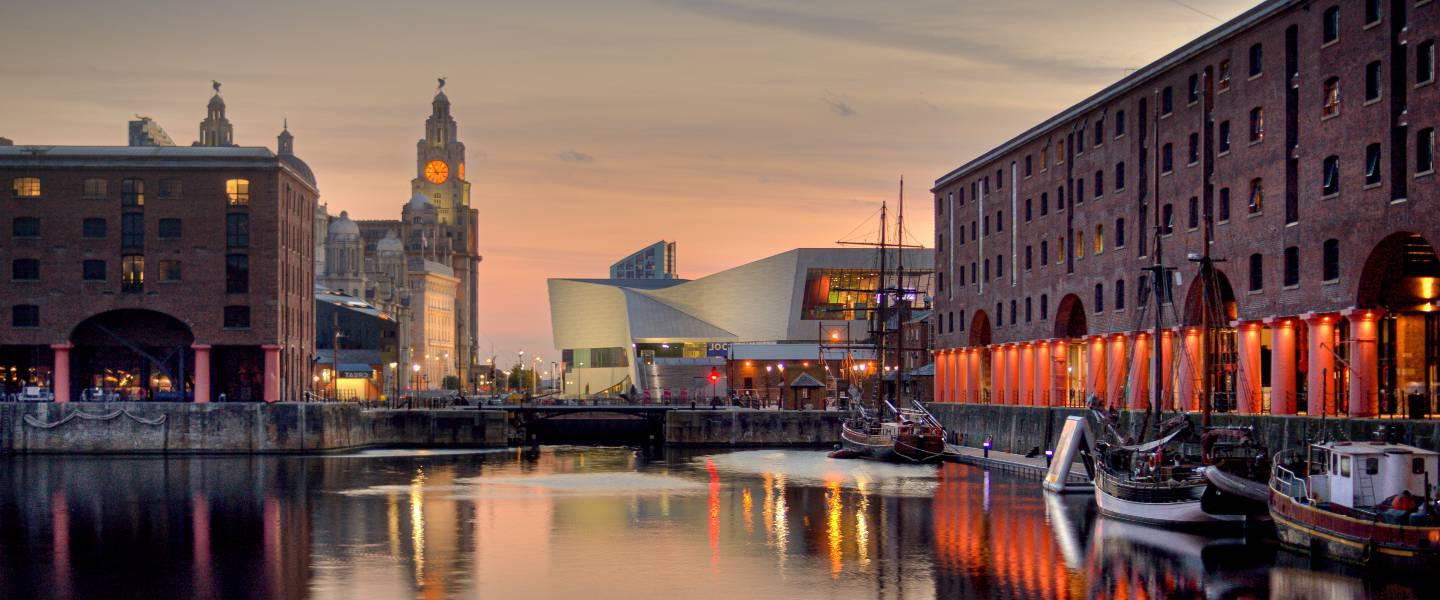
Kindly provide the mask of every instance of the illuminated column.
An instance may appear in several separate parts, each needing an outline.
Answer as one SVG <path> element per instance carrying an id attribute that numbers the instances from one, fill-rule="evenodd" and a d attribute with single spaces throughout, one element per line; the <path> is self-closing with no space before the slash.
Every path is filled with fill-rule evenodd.
<path id="1" fill-rule="evenodd" d="M 1096 398 L 1101 405 L 1106 404 L 1105 389 L 1105 379 L 1107 371 L 1105 368 L 1106 346 L 1104 337 L 1098 335 L 1091 338 L 1087 345 L 1090 353 L 1087 363 L 1084 404 L 1088 405 L 1092 397 Z"/>
<path id="2" fill-rule="evenodd" d="M 1305 313 L 1302 317 L 1307 325 L 1307 355 L 1308 359 L 1307 380 L 1307 416 L 1335 416 L 1335 371 L 1333 341 L 1336 316 L 1328 314 Z"/>
<path id="3" fill-rule="evenodd" d="M 1174 383 L 1175 363 L 1175 353 L 1176 337 L 1175 332 L 1168 330 L 1163 330 L 1161 348 L 1163 369 L 1161 374 L 1162 410 L 1174 410 L 1177 402 Z"/>
<path id="4" fill-rule="evenodd" d="M 983 376 L 982 371 L 984 346 L 977 346 L 969 349 L 966 354 L 968 364 L 967 371 L 968 384 L 966 391 L 968 403 L 977 404 L 983 401 L 982 389 L 983 383 Z"/>
<path id="5" fill-rule="evenodd" d="M 1134 335 L 1134 349 L 1131 355 L 1131 362 L 1128 377 L 1128 384 L 1126 392 L 1128 396 L 1128 407 L 1134 410 L 1143 410 L 1147 408 L 1151 401 L 1149 386 L 1150 369 L 1152 361 L 1150 356 L 1151 342 L 1151 335 L 1142 332 Z"/>
<path id="6" fill-rule="evenodd" d="M 1198 328 L 1181 328 L 1176 330 L 1182 341 L 1179 357 L 1177 391 L 1177 409 L 1183 411 L 1194 411 L 1199 409 L 1198 402 L 1198 395 L 1201 388 L 1201 381 L 1203 358 L 1200 352 L 1200 337 Z"/>
<path id="7" fill-rule="evenodd" d="M 1261 410 L 1261 395 L 1262 377 L 1260 356 L 1261 350 L 1261 323 L 1257 321 L 1239 321 L 1232 323 L 1237 328 L 1237 375 L 1236 394 L 1237 412 L 1243 414 L 1253 414 Z"/>
<path id="8" fill-rule="evenodd" d="M 1050 392 L 1050 406 L 1063 406 L 1067 405 L 1068 386 L 1070 377 L 1069 372 L 1071 367 L 1068 363 L 1068 339 L 1057 339 L 1051 346 L 1050 360 L 1046 364 L 1050 366 L 1046 371 L 1047 383 L 1046 387 Z"/>
<path id="9" fill-rule="evenodd" d="M 1033 350 L 1033 372 L 1034 376 L 1032 385 L 1035 397 L 1035 406 L 1054 406 L 1051 385 L 1054 366 L 1050 357 L 1051 342 L 1043 340 L 1035 342 Z"/>
<path id="10" fill-rule="evenodd" d="M 1265 319 L 1265 324 L 1270 325 L 1272 334 L 1271 367 L 1271 414 L 1280 415 L 1294 415 L 1297 409 L 1296 390 L 1297 367 L 1296 362 L 1296 324 L 1291 318 Z"/>
<path id="11" fill-rule="evenodd" d="M 1020 405 L 1024 403 L 1023 396 L 1020 357 L 1022 351 L 1021 344 L 1013 343 L 1007 348 L 1007 358 L 1008 362 L 1006 373 L 1008 378 L 1007 385 L 1008 403 L 1012 405 Z"/>
<path id="12" fill-rule="evenodd" d="M 1006 371 L 1007 359 L 1004 345 L 993 345 L 991 352 L 991 368 L 992 372 L 991 383 L 991 404 L 1006 404 Z"/>
<path id="13" fill-rule="evenodd" d="M 951 393 L 947 401 L 957 403 L 965 401 L 965 382 L 968 369 L 963 349 L 956 348 L 951 350 L 948 355 L 947 375 L 951 389 Z"/>
<path id="14" fill-rule="evenodd" d="M 1349 386 L 1349 414 L 1353 417 L 1366 417 L 1375 416 L 1378 412 L 1377 376 L 1378 372 L 1378 322 L 1384 311 L 1376 309 L 1348 309 L 1340 313 L 1350 321 L 1350 335 L 1352 342 L 1350 357 L 1351 364 Z"/>
<path id="15" fill-rule="evenodd" d="M 1038 403 L 1035 396 L 1036 390 L 1034 383 L 1034 344 L 1026 343 L 1019 346 L 1020 375 L 1019 380 L 1020 398 L 1020 403 L 1027 406 L 1034 406 Z"/>
<path id="16" fill-rule="evenodd" d="M 947 357 L 943 351 L 934 351 L 932 354 L 932 361 L 934 372 L 932 379 L 932 398 L 937 402 L 945 402 L 948 391 L 948 383 L 945 378 L 946 372 L 945 368 Z"/>
<path id="17" fill-rule="evenodd" d="M 70 388 L 70 352 L 74 348 L 71 342 L 50 345 L 53 351 L 53 383 L 52 390 L 55 403 L 65 403 L 71 401 Z"/>
<path id="18" fill-rule="evenodd" d="M 280 352 L 281 346 L 268 344 L 262 346 L 264 353 L 264 375 L 263 400 L 267 403 L 272 403 L 280 401 Z"/>
<path id="19" fill-rule="evenodd" d="M 1124 398 L 1125 386 L 1124 374 L 1126 362 L 1126 344 L 1127 340 L 1125 334 L 1114 334 L 1109 341 L 1109 359 L 1107 363 L 1107 405 L 1122 408 L 1126 407 Z"/>
<path id="20" fill-rule="evenodd" d="M 210 354 L 212 346 L 208 344 L 193 343 L 192 347 L 195 351 L 193 382 L 193 402 L 198 403 L 207 403 L 210 399 L 211 384 L 210 377 Z"/>

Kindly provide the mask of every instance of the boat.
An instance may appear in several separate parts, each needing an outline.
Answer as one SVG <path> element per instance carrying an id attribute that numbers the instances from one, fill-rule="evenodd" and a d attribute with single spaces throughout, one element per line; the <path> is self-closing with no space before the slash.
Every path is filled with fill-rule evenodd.
<path id="1" fill-rule="evenodd" d="M 1202 456 L 1191 450 L 1199 444 L 1188 443 L 1194 436 L 1194 428 L 1185 416 L 1181 415 L 1162 425 L 1161 436 L 1150 442 L 1127 445 L 1113 442 L 1117 437 L 1096 443 L 1095 494 L 1098 509 L 1105 516 L 1153 525 L 1176 526 L 1211 524 L 1244 519 L 1229 515 L 1214 515 L 1203 510 L 1202 499 L 1209 483 L 1205 476 L 1207 467 Z M 1097 418 L 1108 425 L 1109 421 L 1105 412 L 1097 410 Z"/>
<path id="2" fill-rule="evenodd" d="M 843 449 L 853 452 L 855 457 L 892 462 L 925 464 L 939 462 L 945 455 L 945 438 L 944 429 L 932 415 L 917 404 L 914 408 L 893 410 L 895 420 L 883 420 L 862 409 L 855 416 L 843 422 L 841 436 Z"/>
<path id="3" fill-rule="evenodd" d="M 1293 449 L 1275 454 L 1269 485 L 1269 507 L 1278 538 L 1284 547 L 1311 555 L 1313 559 L 1330 560 L 1376 568 L 1406 571 L 1440 567 L 1440 504 L 1433 496 L 1440 454 L 1406 444 L 1379 440 L 1366 442 L 1329 441 L 1310 444 L 1303 452 Z"/>

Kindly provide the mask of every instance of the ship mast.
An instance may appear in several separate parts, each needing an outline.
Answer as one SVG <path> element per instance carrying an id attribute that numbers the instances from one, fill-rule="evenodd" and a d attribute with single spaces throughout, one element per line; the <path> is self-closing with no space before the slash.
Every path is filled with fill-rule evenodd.
<path id="1" fill-rule="evenodd" d="M 903 249 L 897 249 L 896 303 L 896 316 L 897 320 L 896 337 L 896 350 L 897 354 L 894 403 L 891 404 L 898 407 L 900 398 L 903 393 L 904 381 L 905 352 L 903 331 L 904 321 L 908 316 L 909 311 L 901 306 L 905 296 L 903 256 Z M 903 175 L 899 183 L 898 209 L 897 214 L 897 244 L 903 247 L 904 241 L 903 206 Z M 884 325 L 888 327 L 888 322 Z"/>
<path id="2" fill-rule="evenodd" d="M 883 406 L 885 399 L 885 385 L 883 376 L 885 364 L 885 325 L 887 318 L 887 301 L 888 291 L 886 283 L 887 262 L 886 251 L 887 245 L 886 234 L 888 214 L 886 202 L 882 200 L 880 219 L 879 266 L 876 320 L 878 326 L 874 331 L 876 338 L 877 366 L 876 374 L 878 378 L 876 407 L 877 411 Z"/>

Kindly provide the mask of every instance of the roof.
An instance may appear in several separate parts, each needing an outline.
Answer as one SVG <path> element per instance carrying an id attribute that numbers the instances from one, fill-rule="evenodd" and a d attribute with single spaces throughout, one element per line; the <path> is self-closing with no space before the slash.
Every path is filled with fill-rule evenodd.
<path id="1" fill-rule="evenodd" d="M 733 360 L 782 360 L 797 361 L 818 360 L 822 354 L 818 343 L 757 343 L 745 344 L 735 343 L 730 345 L 729 358 Z M 849 357 L 855 360 L 872 360 L 876 357 L 873 349 L 857 349 L 849 351 Z M 840 349 L 826 348 L 823 356 L 827 360 L 845 360 L 847 351 Z"/>
<path id="2" fill-rule="evenodd" d="M 1039 139 L 1045 134 L 1071 121 L 1080 119 L 1106 104 L 1138 88 L 1175 66 L 1213 48 L 1236 34 L 1257 24 L 1293 4 L 1301 4 L 1303 0 L 1266 0 L 1266 1 L 1136 71 L 1104 89 L 983 154 L 965 163 L 936 180 L 934 188 L 945 186 L 981 167 L 1023 146 Z"/>
<path id="3" fill-rule="evenodd" d="M 323 302 L 354 311 L 384 319 L 391 319 L 390 315 L 384 312 L 360 298 L 337 292 L 317 286 L 315 292 L 315 298 L 317 302 Z"/>
<path id="4" fill-rule="evenodd" d="M 1440 453 L 1408 445 L 1383 442 L 1335 442 L 1318 445 L 1336 454 L 1349 455 L 1362 455 L 1396 453 L 1408 453 L 1422 455 L 1436 455 Z"/>
<path id="5" fill-rule="evenodd" d="M 346 367 L 358 367 L 352 370 L 370 369 L 374 365 L 379 365 L 383 362 L 379 349 L 346 349 L 342 348 L 339 353 L 338 367 L 342 370 L 347 370 Z M 335 363 L 332 349 L 316 349 L 316 363 L 327 365 Z"/>
<path id="6" fill-rule="evenodd" d="M 792 388 L 823 388 L 828 387 L 808 373 L 803 372 L 788 385 Z"/>
<path id="7" fill-rule="evenodd" d="M 56 145 L 19 145 L 15 146 L 0 146 L 0 167 L 20 165 L 29 167 L 150 168 L 178 169 L 185 168 L 205 169 L 218 168 L 281 168 L 290 172 L 313 188 L 315 184 L 314 175 L 303 161 L 292 155 L 284 159 L 262 146 L 247 147 L 235 146 L 78 146 Z"/>

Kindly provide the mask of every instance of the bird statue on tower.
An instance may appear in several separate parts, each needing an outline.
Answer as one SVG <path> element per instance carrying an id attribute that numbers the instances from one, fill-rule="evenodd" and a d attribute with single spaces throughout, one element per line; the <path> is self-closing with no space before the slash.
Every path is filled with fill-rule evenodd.
<path id="1" fill-rule="evenodd" d="M 445 86 L 446 82 L 446 77 L 437 77 L 438 84 L 437 91 L 443 91 L 443 87 Z"/>
<path id="2" fill-rule="evenodd" d="M 215 93 L 218 94 L 220 93 L 221 83 L 215 80 L 212 80 L 212 87 Z"/>

